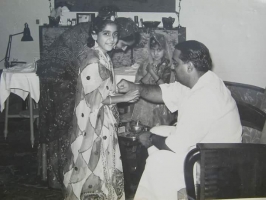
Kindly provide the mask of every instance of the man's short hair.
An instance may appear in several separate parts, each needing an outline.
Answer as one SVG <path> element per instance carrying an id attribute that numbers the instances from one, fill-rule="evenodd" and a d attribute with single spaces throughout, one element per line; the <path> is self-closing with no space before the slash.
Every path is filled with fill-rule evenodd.
<path id="1" fill-rule="evenodd" d="M 181 51 L 181 53 L 179 57 L 184 63 L 192 62 L 194 66 L 198 71 L 205 72 L 212 69 L 212 61 L 208 48 L 203 44 L 199 42 L 194 40 L 189 40 L 191 41 L 186 41 L 179 43 L 174 48 Z"/>

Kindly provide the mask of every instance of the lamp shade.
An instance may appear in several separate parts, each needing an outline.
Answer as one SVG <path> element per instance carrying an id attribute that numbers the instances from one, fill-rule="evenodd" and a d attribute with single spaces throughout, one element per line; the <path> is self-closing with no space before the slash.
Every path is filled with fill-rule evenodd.
<path id="1" fill-rule="evenodd" d="M 33 39 L 30 33 L 30 30 L 27 23 L 26 22 L 24 26 L 26 27 L 24 27 L 23 36 L 21 40 L 22 41 L 33 41 Z"/>

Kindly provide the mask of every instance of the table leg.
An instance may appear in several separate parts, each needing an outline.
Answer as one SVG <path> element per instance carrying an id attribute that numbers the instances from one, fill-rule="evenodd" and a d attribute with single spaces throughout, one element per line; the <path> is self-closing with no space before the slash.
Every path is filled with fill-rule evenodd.
<path id="1" fill-rule="evenodd" d="M 9 108 L 9 97 L 7 97 L 6 101 L 5 105 L 6 103 L 5 108 L 5 120 L 4 135 L 5 139 L 6 139 L 8 132 L 8 122 Z"/>
<path id="2" fill-rule="evenodd" d="M 37 127 L 39 127 L 39 117 L 37 117 L 36 122 Z M 35 104 L 35 109 L 39 110 L 38 109 L 38 103 Z"/>
<path id="3" fill-rule="evenodd" d="M 30 137 L 32 148 L 34 145 L 34 126 L 33 122 L 34 124 L 33 112 L 33 108 L 31 95 L 29 92 L 29 105 L 30 109 L 29 107 L 30 111 Z"/>
<path id="4" fill-rule="evenodd" d="M 41 146 L 42 150 L 42 180 L 45 181 L 47 180 L 47 159 L 46 148 L 46 144 L 42 144 L 42 148 Z"/>
<path id="5" fill-rule="evenodd" d="M 42 164 L 42 145 L 38 145 L 37 152 L 38 167 L 37 171 L 37 175 L 40 176 L 41 176 Z"/>

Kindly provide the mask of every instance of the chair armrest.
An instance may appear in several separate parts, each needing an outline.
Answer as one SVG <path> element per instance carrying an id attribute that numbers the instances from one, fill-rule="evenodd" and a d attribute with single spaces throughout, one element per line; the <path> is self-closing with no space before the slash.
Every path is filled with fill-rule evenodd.
<path id="1" fill-rule="evenodd" d="M 187 155 L 185 159 L 184 166 L 184 172 L 185 182 L 188 199 L 196 199 L 196 192 L 194 183 L 193 170 L 194 165 L 198 160 L 199 162 L 200 156 L 200 152 L 198 148 L 194 148 L 196 149 L 192 149 Z"/>

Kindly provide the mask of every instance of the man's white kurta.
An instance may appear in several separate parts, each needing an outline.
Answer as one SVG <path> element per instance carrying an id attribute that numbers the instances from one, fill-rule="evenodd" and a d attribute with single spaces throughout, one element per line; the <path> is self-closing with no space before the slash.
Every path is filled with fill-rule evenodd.
<path id="1" fill-rule="evenodd" d="M 178 110 L 178 117 L 176 127 L 166 139 L 166 145 L 174 152 L 163 150 L 155 151 L 147 158 L 146 165 L 135 196 L 135 200 L 177 200 L 177 193 L 181 188 L 185 188 L 183 166 L 185 157 L 190 150 L 198 143 L 236 143 L 241 142 L 241 138 L 242 128 L 236 104 L 229 91 L 226 87 L 221 79 L 216 76 L 213 72 L 208 71 L 197 82 L 192 89 L 188 88 L 177 82 L 169 84 L 164 84 L 160 85 L 162 92 L 163 101 L 171 112 Z"/>

